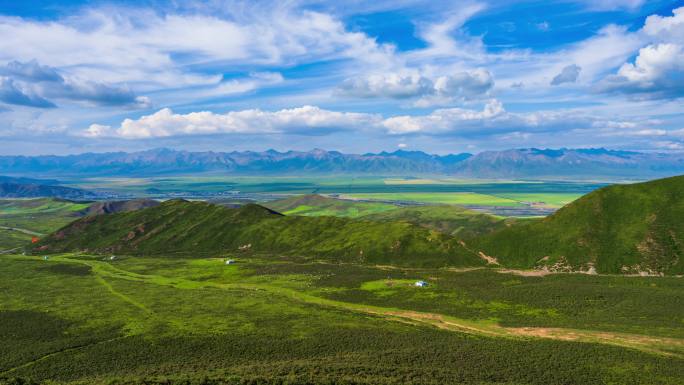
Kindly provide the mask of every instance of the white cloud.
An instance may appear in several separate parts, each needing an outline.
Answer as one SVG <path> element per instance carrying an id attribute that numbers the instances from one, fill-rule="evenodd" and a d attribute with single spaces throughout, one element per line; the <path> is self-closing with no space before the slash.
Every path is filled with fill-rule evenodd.
<path id="1" fill-rule="evenodd" d="M 94 124 L 82 133 L 84 137 L 103 137 L 110 136 L 130 139 L 164 137 L 188 135 L 229 134 L 255 134 L 288 133 L 310 135 L 317 135 L 331 131 L 353 129 L 360 129 L 377 124 L 379 117 L 369 114 L 331 111 L 312 106 L 304 106 L 297 108 L 287 109 L 271 112 L 255 109 L 229 112 L 225 114 L 217 114 L 207 111 L 178 114 L 167 108 L 161 110 L 151 115 L 143 116 L 138 119 L 125 119 L 117 129 L 111 127 Z"/>
<path id="2" fill-rule="evenodd" d="M 636 136 L 663 136 L 668 134 L 668 131 L 661 129 L 642 129 L 631 133 L 629 134 Z"/>
<path id="3" fill-rule="evenodd" d="M 661 42 L 680 42 L 684 41 L 684 6 L 673 10 L 673 16 L 668 16 L 652 15 L 647 18 L 641 31 L 645 34 L 652 38 L 654 38 Z"/>
<path id="4" fill-rule="evenodd" d="M 255 13 L 258 7 L 240 9 L 225 19 L 203 14 L 160 14 L 150 10 L 112 7 L 91 10 L 53 21 L 40 21 L 11 17 L 0 17 L 0 36 L 12 36 L 12 39 L 0 39 L 0 61 L 28 61 L 35 59 L 85 78 L 115 83 L 134 82 L 158 86 L 179 86 L 184 82 L 209 84 L 216 81 L 216 77 L 206 72 L 191 74 L 186 66 L 207 63 L 254 65 L 292 64 L 316 58 L 320 59 L 351 58 L 361 62 L 371 62 L 380 66 L 392 60 L 393 46 L 380 44 L 363 33 L 347 31 L 343 23 L 330 15 L 298 9 L 291 5 L 271 8 L 268 15 Z"/>
<path id="5" fill-rule="evenodd" d="M 36 60 L 27 62 L 11 61 L 5 66 L 0 68 L 0 73 L 11 77 L 5 83 L 18 85 L 25 90 L 28 95 L 35 95 L 30 103 L 23 103 L 23 105 L 38 107 L 56 107 L 49 99 L 56 98 L 84 102 L 90 105 L 111 106 L 120 106 L 128 108 L 145 108 L 150 106 L 151 102 L 147 97 L 135 95 L 127 86 L 113 86 L 105 83 L 86 80 L 72 76 L 63 77 L 54 67 L 39 64 Z"/>
<path id="6" fill-rule="evenodd" d="M 483 98 L 490 92 L 494 85 L 494 81 L 490 72 L 482 68 L 461 72 L 450 75 L 438 76 L 432 79 L 417 73 L 403 74 L 392 73 L 386 74 L 375 74 L 367 76 L 348 79 L 342 83 L 338 90 L 344 95 L 360 97 L 406 98 L 425 98 L 417 103 L 422 106 L 429 105 L 428 101 L 434 98 L 451 100 L 467 100 Z"/>
<path id="7" fill-rule="evenodd" d="M 684 36 L 684 6 L 673 10 L 673 16 L 666 16 L 652 15 L 648 17 L 638 34 L 645 45 L 639 51 L 633 63 L 629 62 L 622 64 L 616 73 L 608 76 L 599 83 L 596 88 L 600 92 L 608 92 L 629 94 L 637 98 L 651 99 L 674 98 L 684 96 Z"/>
<path id="8" fill-rule="evenodd" d="M 578 129 L 626 129 L 635 127 L 635 122 L 610 120 L 599 116 L 587 115 L 575 110 L 555 111 L 546 111 L 530 113 L 515 113 L 506 111 L 499 100 L 490 100 L 482 110 L 474 110 L 458 108 L 439 109 L 427 115 L 417 116 L 408 115 L 392 117 L 383 121 L 383 125 L 387 130 L 389 134 L 412 134 L 472 136 L 488 136 L 496 134 L 510 134 L 517 133 L 518 138 L 522 134 L 534 132 L 553 132 Z"/>
<path id="9" fill-rule="evenodd" d="M 419 25 L 419 36 L 429 45 L 426 49 L 415 52 L 415 55 L 421 57 L 429 56 L 434 58 L 447 56 L 451 57 L 472 58 L 482 54 L 483 46 L 481 39 L 476 37 L 472 37 L 462 33 L 456 33 L 469 19 L 486 8 L 485 4 L 479 3 L 461 4 L 452 11 L 453 13 L 440 22 L 426 25 Z M 453 36 L 458 35 L 458 40 Z"/>
<path id="10" fill-rule="evenodd" d="M 639 50 L 639 54 L 633 63 L 626 63 L 621 66 L 616 74 L 609 76 L 600 83 L 597 89 L 601 92 L 617 92 L 638 95 L 647 98 L 662 98 L 679 97 L 684 95 L 684 48 L 679 44 L 662 43 L 655 45 L 650 45 Z"/>
<path id="11" fill-rule="evenodd" d="M 589 9 L 594 10 L 606 11 L 611 10 L 625 9 L 630 10 L 634 10 L 640 8 L 644 4 L 646 0 L 580 0 L 580 2 L 585 4 Z"/>
<path id="12" fill-rule="evenodd" d="M 404 149 L 408 147 L 409 146 L 405 143 L 400 143 L 396 146 L 400 149 Z"/>

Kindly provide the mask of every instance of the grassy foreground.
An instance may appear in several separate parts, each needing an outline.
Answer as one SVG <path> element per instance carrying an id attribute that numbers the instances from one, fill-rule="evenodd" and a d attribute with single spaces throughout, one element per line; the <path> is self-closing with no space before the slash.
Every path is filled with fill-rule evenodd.
<path id="1" fill-rule="evenodd" d="M 0 383 L 19 383 L 17 378 L 38 382 L 93 384 L 441 384 L 678 384 L 684 372 L 684 346 L 681 325 L 684 315 L 678 304 L 683 285 L 680 278 L 589 277 L 576 275 L 525 277 L 488 270 L 404 269 L 346 264 L 313 263 L 288 259 L 240 259 L 232 266 L 219 259 L 142 258 L 124 257 L 111 261 L 85 255 L 61 255 L 44 261 L 36 257 L 0 256 L 0 338 Z M 419 289 L 411 284 L 418 279 L 427 279 L 431 286 Z"/>

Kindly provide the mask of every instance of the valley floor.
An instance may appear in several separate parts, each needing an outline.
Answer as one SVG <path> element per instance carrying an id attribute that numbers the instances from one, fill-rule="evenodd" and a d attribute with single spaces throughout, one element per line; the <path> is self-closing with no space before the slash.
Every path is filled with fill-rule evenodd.
<path id="1" fill-rule="evenodd" d="M 0 335 L 0 383 L 19 378 L 39 382 L 49 379 L 59 383 L 102 384 L 174 383 L 219 384 L 271 383 L 342 384 L 679 384 L 684 374 L 684 309 L 681 304 L 684 281 L 676 277 L 629 277 L 564 274 L 530 277 L 499 272 L 495 270 L 404 269 L 391 267 L 325 263 L 268 257 L 238 258 L 235 264 L 226 265 L 223 258 L 192 259 L 88 256 L 67 254 L 48 258 L 12 255 L 0 255 Z M 417 280 L 427 281 L 427 287 L 414 286 Z"/>

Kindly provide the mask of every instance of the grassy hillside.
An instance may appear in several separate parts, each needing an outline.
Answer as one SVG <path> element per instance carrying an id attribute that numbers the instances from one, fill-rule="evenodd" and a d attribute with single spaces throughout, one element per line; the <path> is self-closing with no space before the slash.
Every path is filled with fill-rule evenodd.
<path id="1" fill-rule="evenodd" d="M 593 264 L 599 273 L 633 273 L 642 272 L 676 274 L 684 273 L 684 263 L 682 259 L 684 247 L 684 175 L 638 184 L 611 186 L 597 190 L 577 200 L 541 221 L 511 227 L 471 242 L 487 254 L 496 257 L 503 265 L 526 268 L 542 265 L 554 266 L 558 268 L 589 269 Z"/>
<path id="2" fill-rule="evenodd" d="M 405 222 L 439 231 L 444 233 L 461 237 L 469 237 L 487 233 L 500 229 L 515 221 L 511 220 L 505 221 L 501 218 L 487 214 L 480 213 L 454 205 L 433 205 L 405 207 L 384 203 L 375 203 L 336 199 L 314 194 L 293 197 L 265 203 L 265 206 L 288 215 L 317 216 L 329 216 L 359 218 L 379 222 Z"/>
<path id="3" fill-rule="evenodd" d="M 204 255 L 233 253 L 280 254 L 341 261 L 414 266 L 470 266 L 483 264 L 481 259 L 461 246 L 457 240 L 436 231 L 402 222 L 381 222 L 354 220 L 344 218 L 284 216 L 261 206 L 252 204 L 233 209 L 204 203 L 173 200 L 155 207 L 133 212 L 82 218 L 41 241 L 35 247 L 36 252 L 58 252 L 84 250 L 103 253 Z"/>
<path id="4" fill-rule="evenodd" d="M 492 232 L 504 228 L 512 223 L 515 223 L 515 219 L 505 219 L 487 214 L 480 213 L 457 206 L 447 205 L 432 205 L 430 206 L 423 206 L 399 208 L 400 209 L 365 216 L 364 219 L 376 221 L 402 221 L 418 225 L 437 230 L 444 233 L 460 237 L 471 237 Z"/>
<path id="5" fill-rule="evenodd" d="M 357 202 L 353 201 L 330 198 L 315 194 L 301 195 L 279 200 L 265 203 L 264 206 L 288 215 L 317 216 L 330 216 L 355 218 L 388 211 L 396 210 L 399 206 L 383 203 Z"/>
<path id="6" fill-rule="evenodd" d="M 91 204 L 52 198 L 41 198 L 39 199 L 6 199 L 0 200 L 0 251 L 21 246 L 30 241 L 33 236 L 38 236 L 52 232 L 77 219 L 81 212 Z"/>

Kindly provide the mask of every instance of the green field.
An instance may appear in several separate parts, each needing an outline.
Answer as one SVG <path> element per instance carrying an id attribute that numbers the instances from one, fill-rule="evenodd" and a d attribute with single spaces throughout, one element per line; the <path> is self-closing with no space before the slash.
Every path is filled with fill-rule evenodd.
<path id="1" fill-rule="evenodd" d="M 574 193 L 502 193 L 497 195 L 497 196 L 522 202 L 533 203 L 538 203 L 555 207 L 561 207 L 572 202 L 582 196 L 582 194 Z"/>
<path id="2" fill-rule="evenodd" d="M 0 376 L 8 383 L 27 383 L 9 379 L 21 378 L 38 383 L 50 378 L 54 383 L 117 384 L 481 384 L 679 384 L 684 371 L 683 309 L 677 305 L 683 285 L 680 278 L 589 277 L 574 275 L 527 277 L 484 270 L 403 269 L 346 264 L 305 263 L 289 259 L 240 258 L 235 265 L 225 265 L 221 259 L 127 258 L 104 262 L 100 257 L 62 255 L 43 262 L 39 257 L 1 256 L 0 283 Z M 429 288 L 417 288 L 410 283 L 420 278 L 429 281 Z"/>
<path id="3" fill-rule="evenodd" d="M 69 185 L 95 191 L 128 194 L 145 197 L 167 194 L 247 194 L 259 201 L 259 195 L 341 194 L 363 197 L 367 194 L 381 194 L 379 199 L 388 200 L 414 200 L 418 202 L 477 205 L 517 206 L 523 202 L 541 202 L 554 207 L 563 204 L 604 185 L 599 183 L 572 182 L 485 180 L 474 180 L 439 177 L 401 178 L 334 176 L 326 177 L 268 177 L 246 176 L 239 177 L 225 176 L 177 176 L 172 177 L 138 178 L 92 178 L 67 181 Z"/>
<path id="4" fill-rule="evenodd" d="M 507 206 L 512 207 L 522 205 L 519 201 L 509 198 L 485 194 L 466 192 L 458 192 L 454 193 L 375 193 L 353 194 L 345 195 L 349 198 L 367 200 L 390 201 L 401 201 L 437 204 L 470 205 L 487 206 Z"/>
<path id="5" fill-rule="evenodd" d="M 88 207 L 89 203 L 81 203 L 45 198 L 47 199 L 0 199 L 0 251 L 11 249 L 24 245 L 30 241 L 32 237 L 47 234 L 77 219 L 76 213 Z"/>
<path id="6" fill-rule="evenodd" d="M 359 202 L 327 198 L 319 195 L 301 195 L 264 203 L 265 206 L 284 214 L 289 215 L 316 216 L 329 216 L 353 218 L 358 218 L 394 210 L 398 209 L 398 206 L 392 204 L 378 203 Z"/>

